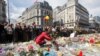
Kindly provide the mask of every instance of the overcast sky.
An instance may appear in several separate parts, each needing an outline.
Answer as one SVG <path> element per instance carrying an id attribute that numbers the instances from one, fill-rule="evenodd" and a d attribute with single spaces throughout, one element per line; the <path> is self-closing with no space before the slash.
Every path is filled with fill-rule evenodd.
<path id="1" fill-rule="evenodd" d="M 15 19 L 17 19 L 20 15 L 21 17 L 22 12 L 26 9 L 24 8 L 30 7 L 33 3 L 34 5 L 34 3 L 36 0 L 9 0 L 10 6 L 10 18 Z M 86 9 L 90 12 L 88 13 L 91 14 L 94 16 L 100 16 L 100 3 L 99 5 L 100 1 L 98 0 L 79 0 L 80 5 L 81 4 L 86 8 L 88 8 Z M 67 0 L 44 0 L 46 1 L 48 1 L 50 5 L 54 8 L 57 6 L 61 6 L 66 3 L 67 3 Z M 37 0 L 39 1 L 43 1 L 43 0 Z"/>

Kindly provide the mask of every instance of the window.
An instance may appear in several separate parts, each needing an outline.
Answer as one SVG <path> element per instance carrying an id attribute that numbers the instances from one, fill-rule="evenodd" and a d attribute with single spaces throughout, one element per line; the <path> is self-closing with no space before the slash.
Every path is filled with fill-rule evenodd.
<path id="1" fill-rule="evenodd" d="M 70 21 L 71 22 L 73 22 L 72 18 Z"/>
<path id="2" fill-rule="evenodd" d="M 37 18 L 37 25 L 39 25 L 39 18 Z"/>
<path id="3" fill-rule="evenodd" d="M 66 26 L 69 27 L 69 25 Z"/>
<path id="4" fill-rule="evenodd" d="M 69 20 L 71 18 L 70 14 L 69 16 Z"/>
<path id="5" fill-rule="evenodd" d="M 48 11 L 46 11 L 46 16 L 48 13 Z"/>
<path id="6" fill-rule="evenodd" d="M 44 16 L 44 12 L 45 12 L 43 9 L 41 14 Z"/>
<path id="7" fill-rule="evenodd" d="M 70 25 L 71 27 L 71 24 Z"/>
<path id="8" fill-rule="evenodd" d="M 39 9 L 37 9 L 37 15 L 39 15 Z"/>
<path id="9" fill-rule="evenodd" d="M 66 22 L 69 23 L 69 21 Z"/>
<path id="10" fill-rule="evenodd" d="M 74 22 L 74 20 L 71 21 Z"/>
<path id="11" fill-rule="evenodd" d="M 74 24 L 71 25 L 74 26 Z"/>

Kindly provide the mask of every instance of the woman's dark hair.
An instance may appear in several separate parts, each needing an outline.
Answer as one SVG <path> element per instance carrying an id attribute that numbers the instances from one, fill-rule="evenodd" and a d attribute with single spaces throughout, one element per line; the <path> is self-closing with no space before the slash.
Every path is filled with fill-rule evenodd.
<path id="1" fill-rule="evenodd" d="M 49 30 L 46 28 L 43 30 L 47 32 Z"/>

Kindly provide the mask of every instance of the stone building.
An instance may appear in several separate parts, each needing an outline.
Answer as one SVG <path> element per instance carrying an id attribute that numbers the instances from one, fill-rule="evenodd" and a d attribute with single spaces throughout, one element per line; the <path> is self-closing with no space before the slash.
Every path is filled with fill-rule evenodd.
<path id="1" fill-rule="evenodd" d="M 96 27 L 96 23 L 95 20 L 92 15 L 89 17 L 89 24 L 90 26 L 89 27 L 90 29 L 94 29 Z"/>
<path id="2" fill-rule="evenodd" d="M 89 20 L 90 27 L 88 28 L 93 29 L 94 29 L 100 32 L 99 28 L 100 30 L 100 16 L 91 16 Z"/>
<path id="3" fill-rule="evenodd" d="M 86 8 L 81 5 L 78 1 L 79 0 L 68 0 L 68 2 L 62 6 L 59 6 L 53 10 L 53 16 L 54 22 L 58 22 L 56 21 L 61 22 L 62 21 L 64 26 L 70 29 L 84 29 L 88 28 L 89 24 L 89 14 Z"/>
<path id="4" fill-rule="evenodd" d="M 25 10 L 22 14 L 23 15 L 18 18 L 22 19 L 19 21 L 23 21 L 22 22 L 27 24 L 30 25 L 34 22 L 37 23 L 35 24 L 39 26 L 52 25 L 53 17 L 52 16 L 52 12 L 53 14 L 52 7 L 47 3 L 49 2 L 44 1 L 42 2 L 36 2 L 30 7 Z M 47 21 L 44 20 L 45 15 L 46 16 L 49 16 L 50 19 Z"/>
<path id="5" fill-rule="evenodd" d="M 0 0 L 0 23 L 2 23 L 6 22 L 6 2 L 4 0 Z"/>

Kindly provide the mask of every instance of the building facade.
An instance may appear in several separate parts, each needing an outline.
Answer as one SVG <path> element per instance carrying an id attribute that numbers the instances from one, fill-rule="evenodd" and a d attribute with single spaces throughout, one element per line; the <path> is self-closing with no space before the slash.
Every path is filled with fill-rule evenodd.
<path id="1" fill-rule="evenodd" d="M 94 29 L 96 27 L 96 23 L 95 20 L 92 15 L 89 17 L 89 24 L 90 26 L 89 27 L 90 29 Z"/>
<path id="2" fill-rule="evenodd" d="M 53 14 L 54 22 L 59 21 L 61 21 L 62 20 L 65 27 L 69 28 L 70 29 L 74 29 L 77 28 L 75 29 L 82 28 L 80 29 L 84 28 L 84 29 L 88 27 L 89 25 L 89 14 L 86 8 L 84 8 L 80 3 L 79 5 L 78 0 L 68 0 L 68 1 L 65 5 L 61 6 L 58 7 L 54 9 Z"/>
<path id="3" fill-rule="evenodd" d="M 100 32 L 100 16 L 96 16 L 92 17 L 95 19 L 95 25 L 96 27 L 95 28 L 97 32 Z"/>
<path id="4" fill-rule="evenodd" d="M 6 4 L 4 0 L 0 0 L 0 23 L 2 23 L 6 22 Z"/>
<path id="5" fill-rule="evenodd" d="M 20 21 L 29 25 L 30 25 L 34 22 L 37 24 L 35 25 L 43 26 L 48 25 L 52 25 L 52 19 L 53 21 L 52 12 L 53 14 L 52 7 L 47 3 L 49 2 L 44 1 L 42 2 L 35 2 L 34 5 L 33 5 L 25 10 L 22 14 L 23 15 L 18 18 L 22 19 Z M 45 15 L 46 16 L 49 16 L 50 19 L 47 21 L 44 20 Z"/>
<path id="6" fill-rule="evenodd" d="M 98 16 L 93 16 L 95 17 L 91 16 L 89 20 L 91 30 L 92 29 L 97 29 L 95 30 L 100 29 L 100 17 Z"/>

